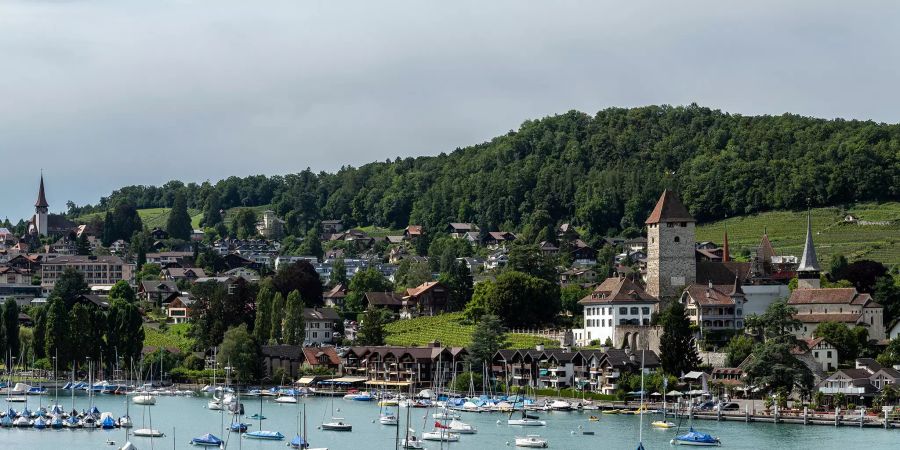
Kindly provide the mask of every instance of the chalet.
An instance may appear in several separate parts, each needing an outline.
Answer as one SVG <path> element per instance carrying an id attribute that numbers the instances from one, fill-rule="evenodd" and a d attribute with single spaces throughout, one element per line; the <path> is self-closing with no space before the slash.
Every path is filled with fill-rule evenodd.
<path id="1" fill-rule="evenodd" d="M 242 267 L 258 270 L 265 265 L 249 259 L 242 256 L 234 253 L 229 254 L 224 256 L 223 259 L 226 266 L 228 270 L 237 268 Z"/>
<path id="2" fill-rule="evenodd" d="M 818 385 L 818 391 L 828 395 L 842 394 L 851 398 L 857 397 L 870 399 L 878 394 L 888 383 L 896 386 L 900 379 L 900 371 L 890 367 L 883 367 L 874 360 L 867 358 L 860 358 L 856 360 L 855 369 L 840 369 L 829 376 Z"/>
<path id="3" fill-rule="evenodd" d="M 559 278 L 560 286 L 564 288 L 570 286 L 578 286 L 582 287 L 590 285 L 597 281 L 597 272 L 591 268 L 576 268 L 578 267 L 566 270 L 560 273 Z"/>
<path id="4" fill-rule="evenodd" d="M 488 256 L 484 263 L 485 270 L 495 270 L 504 267 L 509 263 L 509 259 L 508 252 L 504 249 L 499 249 Z"/>
<path id="5" fill-rule="evenodd" d="M 141 282 L 139 289 L 139 293 L 144 301 L 151 302 L 157 306 L 161 306 L 165 303 L 169 302 L 180 293 L 174 281 L 166 280 L 146 280 Z"/>
<path id="6" fill-rule="evenodd" d="M 24 273 L 30 274 L 39 272 L 44 255 L 21 253 L 11 258 L 6 262 L 6 266 L 20 270 Z"/>
<path id="7" fill-rule="evenodd" d="M 402 244 L 404 241 L 408 239 L 403 235 L 389 235 L 384 238 L 386 242 L 390 245 L 394 246 Z"/>
<path id="8" fill-rule="evenodd" d="M 735 279 L 731 285 L 715 285 L 710 282 L 704 285 L 696 283 L 692 284 L 685 289 L 681 297 L 681 303 L 685 305 L 686 314 L 692 322 L 699 327 L 701 334 L 708 331 L 729 330 L 739 330 L 744 328 L 744 305 L 747 300 L 739 280 Z"/>
<path id="9" fill-rule="evenodd" d="M 515 241 L 516 237 L 513 233 L 509 232 L 498 231 L 496 232 L 488 232 L 483 241 L 483 244 L 490 248 L 498 248 L 504 245 L 508 242 Z"/>
<path id="10" fill-rule="evenodd" d="M 193 242 L 198 242 L 202 241 L 205 237 L 205 232 L 201 229 L 193 229 L 190 236 L 190 240 Z"/>
<path id="11" fill-rule="evenodd" d="M 829 372 L 837 368 L 839 363 L 838 353 L 836 347 L 823 338 L 811 338 L 807 339 L 802 339 L 806 347 L 797 347 L 791 351 L 795 356 L 806 355 L 810 356 L 821 368 L 823 372 Z"/>
<path id="12" fill-rule="evenodd" d="M 172 266 L 183 267 L 188 267 L 192 266 L 193 256 L 193 252 L 173 251 L 168 252 L 160 252 L 148 253 L 146 256 L 146 262 L 156 264 L 162 267 L 168 267 Z M 188 262 L 192 262 L 189 265 Z"/>
<path id="13" fill-rule="evenodd" d="M 423 235 L 423 225 L 410 225 L 405 228 L 403 235 L 403 238 L 407 240 L 411 240 L 419 237 Z"/>
<path id="14" fill-rule="evenodd" d="M 475 274 L 474 273 L 481 270 L 485 269 L 485 262 L 483 259 L 475 257 L 461 257 L 456 259 L 459 262 L 463 262 L 471 273 Z"/>
<path id="15" fill-rule="evenodd" d="M 597 251 L 580 239 L 576 239 L 572 244 L 571 252 L 575 263 L 582 264 L 596 264 Z"/>
<path id="16" fill-rule="evenodd" d="M 338 233 L 343 231 L 343 221 L 339 219 L 321 220 L 321 228 L 323 234 L 331 234 Z"/>
<path id="17" fill-rule="evenodd" d="M 163 269 L 163 274 L 166 280 L 177 281 L 185 280 L 189 282 L 193 282 L 198 278 L 203 278 L 207 276 L 203 268 L 191 267 L 183 268 L 175 267 Z"/>
<path id="18" fill-rule="evenodd" d="M 466 233 L 479 231 L 479 228 L 475 224 L 469 223 L 449 223 L 448 228 L 448 233 L 450 233 L 451 237 L 459 239 L 465 237 Z"/>
<path id="19" fill-rule="evenodd" d="M 105 310 L 109 308 L 109 302 L 105 298 L 98 295 L 90 294 L 81 294 L 76 296 L 74 302 L 76 304 L 82 304 L 89 307 L 95 307 L 100 309 Z"/>
<path id="20" fill-rule="evenodd" d="M 0 295 L 25 295 L 33 297 L 40 295 L 41 290 L 39 286 L 32 285 L 32 275 L 26 271 L 17 267 L 7 266 L 0 266 Z"/>
<path id="21" fill-rule="evenodd" d="M 342 307 L 345 299 L 348 292 L 348 288 L 343 284 L 339 283 L 323 294 L 323 299 L 326 306 L 331 307 Z"/>
<path id="22" fill-rule="evenodd" d="M 322 369 L 335 373 L 340 369 L 341 363 L 340 357 L 333 347 L 303 347 L 304 359 L 303 368 Z"/>
<path id="23" fill-rule="evenodd" d="M 150 231 L 150 235 L 152 239 L 157 241 L 166 240 L 170 237 L 169 233 L 159 227 L 155 227 Z"/>
<path id="24" fill-rule="evenodd" d="M 399 314 L 403 306 L 403 296 L 393 292 L 365 292 L 364 297 L 365 303 L 371 308 L 385 308 Z"/>
<path id="25" fill-rule="evenodd" d="M 542 255 L 546 257 L 551 257 L 557 255 L 559 252 L 560 248 L 551 242 L 547 241 L 543 241 L 539 243 L 539 249 Z"/>
<path id="26" fill-rule="evenodd" d="M 178 324 L 190 321 L 191 317 L 191 308 L 194 303 L 193 299 L 186 295 L 178 295 L 171 299 L 165 307 L 166 314 L 168 322 Z"/>
<path id="27" fill-rule="evenodd" d="M 305 328 L 305 345 L 317 345 L 334 343 L 336 329 L 341 321 L 341 319 L 336 310 L 329 308 L 304 308 L 303 312 Z"/>
<path id="28" fill-rule="evenodd" d="M 625 248 L 633 252 L 647 252 L 647 242 L 648 242 L 646 237 L 641 236 L 641 237 L 634 238 L 626 240 L 624 244 Z"/>
<path id="29" fill-rule="evenodd" d="M 571 224 L 567 223 L 562 223 L 557 229 L 557 236 L 560 242 L 568 242 L 573 241 L 580 238 L 580 235 L 575 228 Z"/>
<path id="30" fill-rule="evenodd" d="M 260 274 L 256 271 L 252 269 L 245 267 L 239 267 L 225 271 L 222 275 L 227 277 L 236 278 L 241 278 L 248 282 L 257 282 L 261 280 Z"/>
<path id="31" fill-rule="evenodd" d="M 442 313 L 446 310 L 449 300 L 449 291 L 445 285 L 436 281 L 426 282 L 414 288 L 408 288 L 405 295 L 402 299 L 402 306 L 401 317 L 414 317 L 422 315 L 431 316 Z"/>

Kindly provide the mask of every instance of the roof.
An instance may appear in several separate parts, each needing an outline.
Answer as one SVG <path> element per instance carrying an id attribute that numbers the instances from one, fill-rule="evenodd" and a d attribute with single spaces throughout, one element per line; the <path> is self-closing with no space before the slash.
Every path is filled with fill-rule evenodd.
<path id="1" fill-rule="evenodd" d="M 661 222 L 695 222 L 695 220 L 688 211 L 679 198 L 677 194 L 667 189 L 663 192 L 647 220 L 645 224 L 653 224 Z"/>
<path id="2" fill-rule="evenodd" d="M 649 294 L 641 287 L 629 279 L 624 277 L 612 277 L 606 279 L 592 291 L 592 293 L 580 300 L 579 303 L 585 305 L 612 303 L 632 303 L 639 302 L 643 303 L 658 302 L 656 298 Z"/>
<path id="3" fill-rule="evenodd" d="M 340 283 L 333 287 L 323 295 L 323 298 L 342 298 L 346 297 L 348 290 L 344 284 Z"/>
<path id="4" fill-rule="evenodd" d="M 38 197 L 35 204 L 35 207 L 44 208 L 50 207 L 48 203 L 45 196 L 45 192 L 43 176 L 41 174 L 40 181 Z"/>
<path id="5" fill-rule="evenodd" d="M 307 363 L 312 366 L 321 365 L 319 359 L 323 356 L 328 357 L 328 365 L 340 366 L 341 362 L 340 358 L 333 347 L 306 347 L 302 349 Z"/>
<path id="6" fill-rule="evenodd" d="M 700 305 L 726 305 L 730 306 L 735 304 L 732 298 L 733 289 L 733 285 L 720 285 L 698 284 L 692 284 L 686 290 L 691 299 Z"/>
<path id="7" fill-rule="evenodd" d="M 165 292 L 177 292 L 179 291 L 175 282 L 167 280 L 152 280 L 148 281 L 141 281 L 142 292 L 150 293 Z"/>
<path id="8" fill-rule="evenodd" d="M 184 278 L 188 277 L 201 278 L 207 276 L 204 269 L 195 267 L 181 268 L 172 267 L 164 270 L 170 277 L 177 278 Z"/>
<path id="9" fill-rule="evenodd" d="M 422 233 L 422 226 L 420 225 L 409 225 L 405 230 L 408 234 L 413 235 L 421 235 Z"/>
<path id="10" fill-rule="evenodd" d="M 836 314 L 830 313 L 813 313 L 811 314 L 795 314 L 794 318 L 804 323 L 811 323 L 834 322 L 856 324 L 861 319 L 861 314 L 851 313 L 840 313 Z"/>
<path id="11" fill-rule="evenodd" d="M 369 304 L 375 306 L 402 306 L 402 296 L 393 292 L 365 292 L 365 298 Z"/>
<path id="12" fill-rule="evenodd" d="M 304 308 L 303 310 L 304 320 L 311 321 L 309 320 L 324 321 L 336 321 L 340 320 L 340 316 L 338 314 L 334 309 L 330 308 Z"/>
<path id="13" fill-rule="evenodd" d="M 865 304 L 863 303 L 855 303 L 858 301 L 857 297 L 871 298 L 866 294 L 859 295 L 855 288 L 850 288 L 821 288 L 795 289 L 791 294 L 788 303 L 792 305 L 815 304 Z"/>
<path id="14" fill-rule="evenodd" d="M 615 368 L 620 368 L 632 366 L 640 368 L 642 356 L 643 356 L 645 367 L 657 367 L 660 363 L 659 359 L 655 352 L 648 350 L 634 352 L 632 353 L 623 349 L 614 349 L 612 348 L 607 350 L 606 355 L 607 360 L 610 365 Z M 633 355 L 634 360 L 631 359 Z"/>
<path id="15" fill-rule="evenodd" d="M 811 227 L 811 213 L 808 212 L 807 221 L 807 227 L 806 238 L 803 252 L 800 263 L 797 270 L 799 272 L 819 272 L 820 269 L 813 241 Z"/>
<path id="16" fill-rule="evenodd" d="M 416 297 L 440 285 L 440 282 L 434 281 L 429 282 L 425 282 L 418 286 L 414 288 L 407 288 L 407 297 Z"/>
<path id="17" fill-rule="evenodd" d="M 696 264 L 696 280 L 698 283 L 729 284 L 733 283 L 736 277 L 743 281 L 749 279 L 752 264 L 748 262 L 737 262 L 731 261 L 727 262 L 699 261 Z"/>
<path id="18" fill-rule="evenodd" d="M 264 357 L 276 357 L 278 358 L 299 361 L 304 359 L 303 347 L 295 345 L 264 345 L 260 347 L 261 353 Z"/>
<path id="19" fill-rule="evenodd" d="M 465 230 L 466 231 L 473 230 L 475 227 L 470 223 L 456 223 L 452 222 L 449 224 L 452 229 L 461 231 Z"/>

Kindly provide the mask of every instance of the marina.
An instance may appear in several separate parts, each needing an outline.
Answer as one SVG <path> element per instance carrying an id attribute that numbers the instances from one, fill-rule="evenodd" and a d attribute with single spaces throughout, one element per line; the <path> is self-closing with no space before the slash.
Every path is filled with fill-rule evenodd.
<path id="1" fill-rule="evenodd" d="M 133 401 L 128 407 L 134 426 L 128 438 L 137 449 L 197 448 L 190 443 L 196 438 L 212 444 L 217 437 L 228 448 L 265 449 L 283 448 L 299 431 L 298 413 L 305 409 L 308 416 L 302 421 L 308 424 L 305 439 L 315 448 L 346 449 L 361 445 L 374 449 L 393 449 L 405 438 L 404 425 L 416 431 L 419 441 L 424 435 L 433 439 L 415 443 L 423 448 L 443 448 L 474 449 L 515 447 L 517 442 L 529 446 L 565 449 L 627 449 L 636 447 L 641 422 L 644 449 L 671 448 L 674 436 L 688 433 L 688 418 L 668 418 L 676 427 L 654 427 L 651 422 L 663 419 L 661 414 L 647 412 L 642 422 L 639 414 L 628 414 L 625 408 L 618 414 L 600 414 L 600 410 L 529 410 L 525 418 L 538 417 L 546 425 L 535 427 L 512 426 L 507 421 L 521 418 L 523 413 L 483 412 L 431 408 L 379 407 L 378 402 L 328 397 L 299 397 L 299 404 L 276 402 L 277 396 L 240 397 L 247 413 L 240 421 L 248 425 L 248 432 L 265 430 L 282 435 L 284 439 L 240 439 L 237 432 L 231 432 L 232 416 L 227 410 L 208 409 L 209 395 L 187 396 L 157 395 L 155 405 L 134 406 L 132 395 L 99 394 L 90 396 L 82 391 L 75 396 L 75 409 L 89 411 L 92 403 L 98 412 L 109 412 L 115 419 L 126 414 L 126 399 Z M 734 449 L 791 448 L 839 449 L 853 447 L 864 441 L 870 448 L 890 448 L 900 443 L 900 430 L 864 429 L 850 423 L 828 426 L 803 426 L 802 422 L 789 424 L 786 416 L 777 423 L 764 423 L 762 416 L 746 422 L 732 410 L 724 419 L 715 414 L 695 414 L 693 425 L 695 430 L 721 440 L 721 447 Z M 0 443 L 7 448 L 62 448 L 73 449 L 120 448 L 125 442 L 126 428 L 105 429 L 98 423 L 96 428 L 0 428 Z M 448 425 L 454 420 L 478 431 L 470 433 L 460 432 L 451 426 L 445 430 L 434 427 L 442 421 L 433 415 L 460 418 L 443 421 Z M 28 409 L 33 412 L 53 401 L 53 395 L 28 396 Z M 352 431 L 338 433 L 322 429 L 322 424 L 332 422 L 339 414 L 341 422 L 352 425 Z M 380 423 L 379 418 L 382 410 L 397 414 L 400 426 Z M 133 436 L 134 429 L 154 429 L 165 435 L 156 438 Z M 60 394 L 60 402 L 70 411 L 70 390 Z M 23 410 L 25 403 L 4 403 L 3 410 Z M 152 414 L 152 427 L 144 415 L 143 408 Z M 250 418 L 261 412 L 267 417 L 261 421 Z"/>

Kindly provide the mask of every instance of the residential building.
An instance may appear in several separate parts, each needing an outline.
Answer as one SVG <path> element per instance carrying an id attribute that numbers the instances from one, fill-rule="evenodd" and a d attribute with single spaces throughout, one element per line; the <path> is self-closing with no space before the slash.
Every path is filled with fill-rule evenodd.
<path id="1" fill-rule="evenodd" d="M 900 379 L 900 371 L 890 367 L 883 367 L 874 360 L 867 358 L 860 358 L 856 360 L 855 369 L 839 369 L 829 376 L 818 385 L 818 391 L 828 395 L 842 394 L 852 399 L 858 397 L 870 399 L 878 394 L 888 383 L 896 386 Z"/>
<path id="2" fill-rule="evenodd" d="M 469 223 L 450 223 L 448 226 L 448 231 L 451 237 L 459 239 L 465 237 L 466 233 L 479 231 L 479 228 L 475 224 Z"/>
<path id="3" fill-rule="evenodd" d="M 624 277 L 612 277 L 605 280 L 599 285 L 587 296 L 578 302 L 584 306 L 584 328 L 579 334 L 584 337 L 577 345 L 587 345 L 592 341 L 599 341 L 602 345 L 607 339 L 615 340 L 616 328 L 621 325 L 637 325 L 646 326 L 650 325 L 651 317 L 657 310 L 659 302 L 656 298 L 647 293 L 643 288 L 633 281 Z"/>
<path id="4" fill-rule="evenodd" d="M 316 256 L 279 256 L 274 259 L 274 268 L 276 272 L 281 268 L 287 265 L 292 264 L 299 261 L 306 261 L 312 264 L 319 262 Z"/>
<path id="5" fill-rule="evenodd" d="M 176 297 L 180 295 L 180 293 L 175 282 L 170 280 L 143 280 L 140 285 L 138 291 L 144 301 L 151 302 L 157 306 L 161 306 L 170 302 Z"/>
<path id="6" fill-rule="evenodd" d="M 740 330 L 744 328 L 744 306 L 747 301 L 739 281 L 736 277 L 732 285 L 715 285 L 710 282 L 706 285 L 692 284 L 682 294 L 681 301 L 685 306 L 686 314 L 694 324 L 699 327 L 701 335 L 708 331 L 733 330 Z"/>
<path id="7" fill-rule="evenodd" d="M 447 386 L 456 375 L 466 370 L 465 362 L 468 352 L 462 347 L 444 347 L 437 341 L 425 347 L 399 347 L 389 346 L 367 347 L 352 347 L 342 356 L 343 370 L 346 375 L 364 380 L 368 386 L 393 386 L 401 388 L 413 385 L 419 388 L 431 388 L 439 386 Z"/>
<path id="8" fill-rule="evenodd" d="M 323 234 L 328 234 L 328 235 L 341 232 L 344 230 L 342 220 L 338 219 L 331 219 L 327 220 L 321 220 L 321 226 Z"/>
<path id="9" fill-rule="evenodd" d="M 597 278 L 597 272 L 591 268 L 585 268 L 578 267 L 566 270 L 560 273 L 559 278 L 560 286 L 564 288 L 572 285 L 582 287 L 588 286 L 596 282 Z"/>
<path id="10" fill-rule="evenodd" d="M 270 210 L 266 210 L 262 213 L 262 217 L 256 226 L 257 232 L 266 239 L 276 240 L 281 239 L 284 235 L 284 225 L 285 221 L 277 217 L 274 211 Z"/>
<path id="11" fill-rule="evenodd" d="M 172 281 L 178 281 L 185 280 L 189 282 L 194 282 L 196 279 L 208 276 L 202 268 L 190 267 L 183 268 L 177 267 L 171 267 L 163 270 L 163 274 L 166 279 Z"/>
<path id="12" fill-rule="evenodd" d="M 189 322 L 191 318 L 190 310 L 195 301 L 187 295 L 177 295 L 165 307 L 166 315 L 169 322 L 177 324 Z"/>
<path id="13" fill-rule="evenodd" d="M 488 232 L 483 241 L 483 244 L 490 248 L 498 248 L 505 245 L 508 242 L 513 242 L 516 238 L 515 234 L 509 232 L 497 231 L 495 232 Z"/>
<path id="14" fill-rule="evenodd" d="M 868 328 L 869 339 L 879 340 L 884 339 L 886 335 L 883 320 L 883 306 L 875 302 L 869 294 L 858 293 L 856 289 L 852 288 L 797 288 L 792 293 L 787 303 L 798 310 L 794 317 L 803 323 L 803 328 L 795 332 L 799 337 L 812 337 L 819 324 L 825 322 L 835 322 L 842 323 L 851 328 L 858 325 Z"/>
<path id="15" fill-rule="evenodd" d="M 811 338 L 802 340 L 807 348 L 798 347 L 791 352 L 796 355 L 810 355 L 814 361 L 821 366 L 822 371 L 826 372 L 830 372 L 838 367 L 839 362 L 838 353 L 836 347 L 823 338 Z"/>
<path id="16" fill-rule="evenodd" d="M 431 316 L 442 313 L 446 310 L 449 300 L 449 291 L 445 285 L 436 281 L 422 283 L 422 284 L 414 288 L 408 288 L 405 295 L 402 299 L 402 304 L 401 317 L 411 318 L 423 315 L 427 316 Z"/>
<path id="17" fill-rule="evenodd" d="M 331 307 L 335 307 L 339 308 L 343 306 L 344 301 L 348 292 L 348 288 L 343 284 L 339 283 L 323 294 L 323 299 L 326 306 Z"/>
<path id="18" fill-rule="evenodd" d="M 403 306 L 403 296 L 394 292 L 366 292 L 364 295 L 364 300 L 368 307 L 385 308 L 399 314 Z"/>
<path id="19" fill-rule="evenodd" d="M 41 287 L 43 292 L 48 293 L 53 290 L 56 282 L 67 268 L 73 268 L 83 275 L 86 283 L 90 286 L 97 285 L 111 285 L 123 280 L 129 283 L 133 283 L 134 277 L 134 265 L 126 262 L 118 256 L 59 256 L 51 258 L 46 258 L 41 263 Z"/>
<path id="20" fill-rule="evenodd" d="M 304 345 L 315 345 L 330 344 L 335 342 L 335 336 L 337 325 L 342 321 L 336 310 L 329 308 L 304 308 L 303 312 L 305 328 L 305 334 Z"/>
<path id="21" fill-rule="evenodd" d="M 404 231 L 403 238 L 407 240 L 411 240 L 423 236 L 423 225 L 408 225 Z"/>
<path id="22" fill-rule="evenodd" d="M 170 251 L 168 252 L 161 252 L 147 253 L 146 258 L 146 262 L 149 263 L 156 264 L 163 268 L 171 266 L 186 267 L 193 266 L 193 252 L 181 251 Z"/>

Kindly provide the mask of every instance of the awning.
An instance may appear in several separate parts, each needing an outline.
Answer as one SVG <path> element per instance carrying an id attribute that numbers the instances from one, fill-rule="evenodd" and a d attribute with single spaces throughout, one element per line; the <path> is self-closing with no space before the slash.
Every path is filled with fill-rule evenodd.
<path id="1" fill-rule="evenodd" d="M 314 382 L 316 378 L 317 377 L 310 376 L 306 377 L 302 377 L 298 380 L 297 380 L 296 384 L 303 385 L 308 385 Z"/>
<path id="2" fill-rule="evenodd" d="M 402 381 L 391 381 L 373 380 L 369 380 L 365 382 L 366 385 L 389 386 L 409 386 L 410 382 L 406 381 L 400 382 Z"/>
<path id="3" fill-rule="evenodd" d="M 318 384 L 352 384 L 359 383 L 363 382 L 367 380 L 367 378 L 361 377 L 354 377 L 346 376 L 344 377 L 340 377 L 327 380 L 323 380 L 318 382 Z"/>

